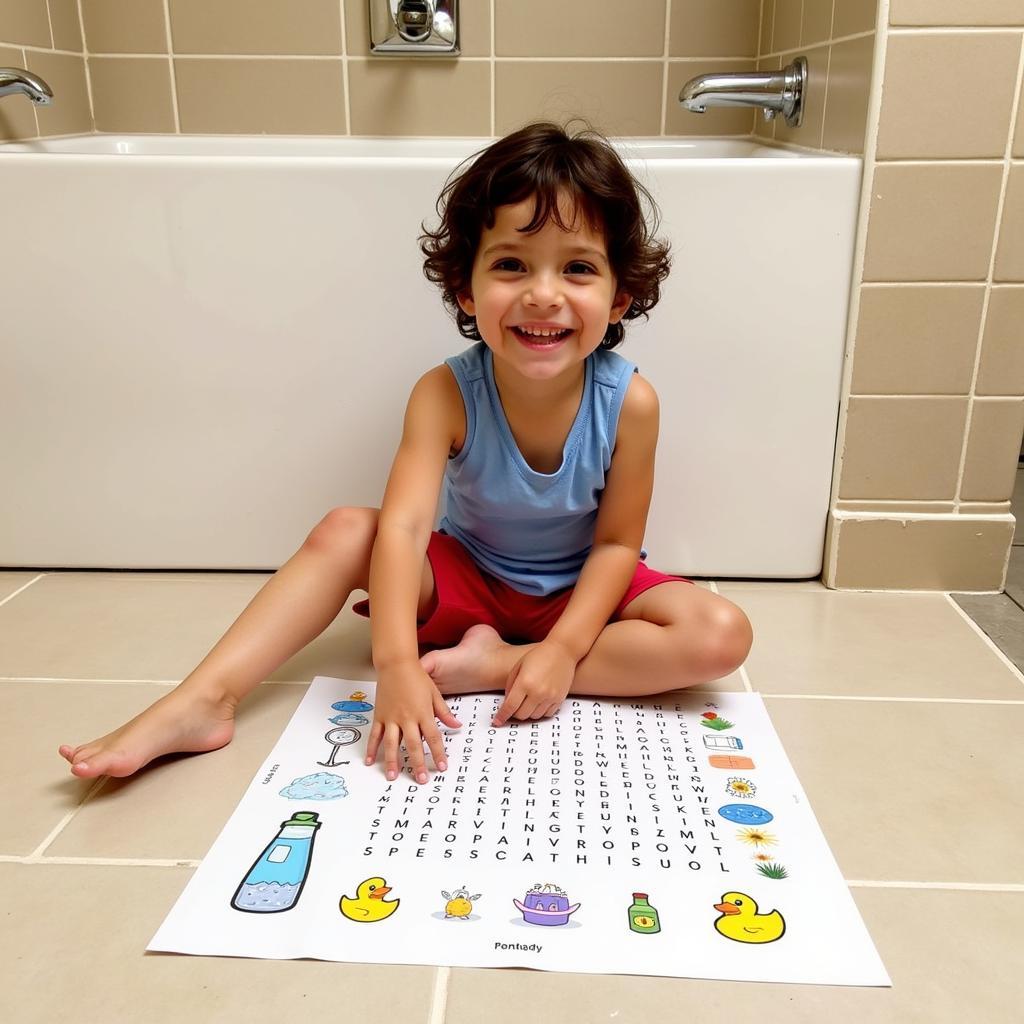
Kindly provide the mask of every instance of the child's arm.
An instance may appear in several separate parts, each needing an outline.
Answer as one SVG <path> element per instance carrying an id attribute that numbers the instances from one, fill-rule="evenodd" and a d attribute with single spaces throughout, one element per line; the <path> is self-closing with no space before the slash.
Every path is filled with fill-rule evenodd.
<path id="1" fill-rule="evenodd" d="M 638 563 L 653 488 L 655 451 L 658 433 L 659 411 L 657 395 L 650 383 L 634 373 L 622 405 L 616 443 L 597 514 L 593 544 L 567 606 L 545 640 L 529 651 L 514 667 L 506 684 L 506 698 L 494 717 L 494 725 L 501 725 L 514 715 L 520 719 L 541 718 L 555 712 L 569 691 L 577 664 L 586 656 L 626 591 Z"/>
<path id="2" fill-rule="evenodd" d="M 426 549 L 432 531 L 440 487 L 447 458 L 462 429 L 463 405 L 458 386 L 447 366 L 439 366 L 425 374 L 414 387 L 407 406 L 402 435 L 385 491 L 370 566 L 369 584 L 373 662 L 378 671 L 377 699 L 365 763 L 373 764 L 382 741 L 387 778 L 397 778 L 399 744 L 404 741 L 416 781 L 426 782 L 423 740 L 429 745 L 435 765 L 444 770 L 444 745 L 434 717 L 455 728 L 460 725 L 419 662 L 416 627 L 418 602 Z"/>

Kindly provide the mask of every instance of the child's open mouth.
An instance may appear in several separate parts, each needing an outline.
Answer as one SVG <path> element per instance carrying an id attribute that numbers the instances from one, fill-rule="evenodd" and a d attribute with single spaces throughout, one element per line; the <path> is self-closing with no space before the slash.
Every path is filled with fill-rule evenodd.
<path id="1" fill-rule="evenodd" d="M 528 347 L 539 348 L 551 347 L 566 339 L 573 332 L 570 328 L 558 329 L 529 330 L 514 325 L 511 329 L 518 339 Z"/>

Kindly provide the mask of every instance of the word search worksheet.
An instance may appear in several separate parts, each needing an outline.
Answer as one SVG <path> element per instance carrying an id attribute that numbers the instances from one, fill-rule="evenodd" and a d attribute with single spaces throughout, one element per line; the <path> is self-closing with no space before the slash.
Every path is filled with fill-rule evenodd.
<path id="1" fill-rule="evenodd" d="M 480 967 L 521 967 L 557 971 L 887 987 L 890 981 L 758 694 L 686 692 L 633 701 L 569 697 L 550 719 L 490 726 L 501 693 L 447 698 L 463 728 L 445 732 L 449 769 L 419 786 L 406 766 L 395 782 L 386 782 L 381 764 L 363 764 L 375 698 L 375 684 L 317 677 L 272 751 L 148 948 L 189 954 Z"/>

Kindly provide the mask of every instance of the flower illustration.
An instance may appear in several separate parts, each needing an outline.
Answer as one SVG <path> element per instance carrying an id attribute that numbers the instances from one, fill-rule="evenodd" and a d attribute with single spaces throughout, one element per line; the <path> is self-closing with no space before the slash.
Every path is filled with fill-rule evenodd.
<path id="1" fill-rule="evenodd" d="M 727 792 L 732 796 L 744 799 L 748 799 L 753 798 L 756 793 L 756 785 L 750 780 L 738 777 L 730 777 L 727 782 L 726 787 Z"/>
<path id="2" fill-rule="evenodd" d="M 736 836 L 739 840 L 755 847 L 776 845 L 777 840 L 774 835 L 756 827 L 740 829 Z"/>

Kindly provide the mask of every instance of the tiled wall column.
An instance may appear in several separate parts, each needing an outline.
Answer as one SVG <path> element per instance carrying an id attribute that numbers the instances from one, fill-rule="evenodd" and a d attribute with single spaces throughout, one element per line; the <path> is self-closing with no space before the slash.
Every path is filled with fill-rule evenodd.
<path id="1" fill-rule="evenodd" d="M 50 86 L 60 101 L 48 106 L 35 106 L 26 97 L 15 95 L 0 98 L 0 141 L 23 140 L 46 136 L 93 132 L 93 124 L 77 0 L 4 0 L 0 5 L 0 66 L 24 68 L 41 76 Z"/>
<path id="2" fill-rule="evenodd" d="M 824 577 L 826 584 L 839 589 L 999 590 L 1004 584 L 1014 526 L 1009 508 L 1024 422 L 1024 132 L 1020 102 L 1024 69 L 1024 0 L 984 0 L 968 5 L 951 0 L 882 0 L 879 49 L 885 60 L 875 77 L 868 131 L 860 233 Z"/>

